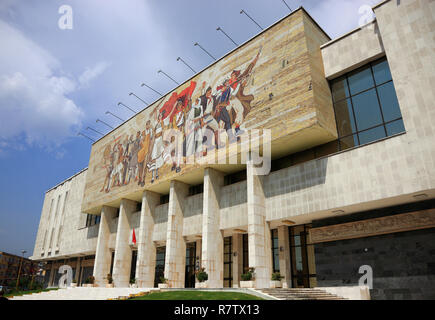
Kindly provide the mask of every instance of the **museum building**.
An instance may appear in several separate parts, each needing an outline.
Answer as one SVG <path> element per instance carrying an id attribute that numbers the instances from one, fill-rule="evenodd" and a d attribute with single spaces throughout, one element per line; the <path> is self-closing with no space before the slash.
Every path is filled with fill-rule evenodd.
<path id="1" fill-rule="evenodd" d="M 272 274 L 280 273 L 282 287 L 337 287 L 358 286 L 362 267 L 371 270 L 372 284 L 371 299 L 435 299 L 435 142 L 435 49 L 435 2 L 423 0 L 387 0 L 373 7 L 375 20 L 332 41 L 302 6 L 206 68 L 104 136 L 93 144 L 88 167 L 46 192 L 32 259 L 46 263 L 46 286 L 58 285 L 60 265 L 69 264 L 73 269 L 73 277 L 81 285 L 92 275 L 97 286 L 106 286 L 111 275 L 115 287 L 126 287 L 134 280 L 138 287 L 156 287 L 163 281 L 171 288 L 198 287 L 195 272 L 204 267 L 209 279 L 201 285 L 209 288 L 240 287 L 241 276 L 253 267 L 255 288 L 270 288 Z M 237 160 L 243 157 L 239 147 L 241 134 L 256 129 L 271 132 L 271 171 L 265 175 L 256 174 L 255 166 L 249 159 L 246 164 L 229 161 L 187 163 L 186 158 L 215 157 L 214 151 L 235 152 Z M 162 133 L 167 128 L 184 129 L 182 157 L 175 157 Z"/>

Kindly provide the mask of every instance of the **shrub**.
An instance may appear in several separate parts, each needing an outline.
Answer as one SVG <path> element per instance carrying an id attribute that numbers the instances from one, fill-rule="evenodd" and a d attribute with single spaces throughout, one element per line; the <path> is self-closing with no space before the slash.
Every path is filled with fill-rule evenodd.
<path id="1" fill-rule="evenodd" d="M 167 279 L 162 276 L 159 278 L 160 282 L 158 282 L 164 284 L 167 283 L 168 279 Z"/>
<path id="2" fill-rule="evenodd" d="M 208 280 L 208 275 L 205 271 L 205 268 L 201 268 L 200 270 L 196 272 L 196 278 L 197 278 L 199 282 L 203 282 L 207 280 Z"/>
<path id="3" fill-rule="evenodd" d="M 131 278 L 130 280 L 130 284 L 135 284 L 136 283 L 136 279 L 135 278 Z"/>
<path id="4" fill-rule="evenodd" d="M 279 281 L 284 277 L 278 272 L 276 272 L 272 274 L 272 280 L 275 281 Z"/>
<path id="5" fill-rule="evenodd" d="M 256 269 L 252 268 L 248 268 L 250 269 L 245 273 L 241 275 L 242 280 L 245 281 L 249 281 L 254 280 L 255 276 L 254 278 L 254 270 Z"/>
<path id="6" fill-rule="evenodd" d="M 90 277 L 86 278 L 85 283 L 88 284 L 94 284 L 95 278 L 92 276 L 88 276 Z"/>

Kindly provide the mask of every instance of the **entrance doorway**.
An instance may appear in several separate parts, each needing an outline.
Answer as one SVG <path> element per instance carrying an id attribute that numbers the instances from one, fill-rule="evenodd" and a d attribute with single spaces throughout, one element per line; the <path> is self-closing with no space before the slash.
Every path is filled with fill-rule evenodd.
<path id="1" fill-rule="evenodd" d="M 164 277 L 165 257 L 166 247 L 164 246 L 162 247 L 157 247 L 156 250 L 156 261 L 155 270 L 154 287 L 158 287 L 158 283 L 162 283 L 161 279 L 165 278 Z"/>
<path id="2" fill-rule="evenodd" d="M 135 279 L 136 274 L 136 270 L 137 254 L 137 250 L 132 250 L 131 268 L 130 275 L 130 280 Z"/>
<path id="3" fill-rule="evenodd" d="M 195 286 L 195 278 L 196 256 L 196 242 L 191 242 L 193 243 L 187 243 L 186 246 L 186 255 L 185 284 L 185 288 L 194 288 Z"/>
<path id="4" fill-rule="evenodd" d="M 310 241 L 309 232 L 311 225 L 299 225 L 301 226 L 289 227 L 289 236 L 290 252 L 291 264 L 292 286 L 296 288 L 308 288 L 317 286 L 315 265 L 314 246 Z"/>
<path id="5" fill-rule="evenodd" d="M 232 273 L 232 238 L 231 236 L 229 237 L 225 237 L 224 240 L 224 287 L 232 288 L 232 281 L 233 280 Z"/>

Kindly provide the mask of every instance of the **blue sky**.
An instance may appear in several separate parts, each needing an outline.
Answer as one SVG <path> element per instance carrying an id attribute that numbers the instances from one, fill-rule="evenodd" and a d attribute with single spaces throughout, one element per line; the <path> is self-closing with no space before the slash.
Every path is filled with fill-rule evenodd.
<path id="1" fill-rule="evenodd" d="M 192 75 L 192 71 L 175 59 L 180 56 L 196 70 L 200 70 L 213 61 L 193 43 L 198 42 L 218 59 L 234 48 L 233 44 L 215 29 L 219 26 L 240 44 L 259 32 L 259 28 L 239 11 L 243 8 L 264 28 L 270 25 L 289 13 L 282 0 L 225 0 L 221 1 L 197 0 L 174 1 L 154 0 L 86 0 L 68 1 L 1 0 L 0 5 L 0 176 L 0 250 L 18 254 L 24 249 L 29 257 L 32 253 L 45 191 L 87 166 L 91 147 L 90 141 L 76 134 L 80 130 L 95 139 L 99 136 L 86 128 L 90 126 L 106 134 L 108 128 L 94 121 L 98 118 L 114 126 L 120 124 L 116 119 L 104 114 L 108 110 L 127 120 L 132 115 L 129 110 L 116 106 L 119 101 L 139 111 L 146 106 L 127 93 L 133 92 L 149 103 L 159 97 L 155 93 L 139 86 L 143 81 L 163 93 L 173 88 L 175 84 L 157 72 L 160 68 L 181 83 Z M 302 5 L 333 39 L 357 27 L 360 17 L 359 8 L 363 5 L 373 6 L 379 0 L 285 0 L 292 10 Z M 73 30 L 63 30 L 58 27 L 59 7 L 65 4 L 70 5 L 73 11 Z"/>

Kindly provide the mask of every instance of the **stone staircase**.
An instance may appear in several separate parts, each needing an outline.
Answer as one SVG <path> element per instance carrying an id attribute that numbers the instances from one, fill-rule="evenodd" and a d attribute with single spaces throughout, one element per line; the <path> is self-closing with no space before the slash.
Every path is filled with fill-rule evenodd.
<path id="1" fill-rule="evenodd" d="M 108 288 L 94 287 L 90 288 L 86 287 L 78 287 L 74 288 L 69 288 L 49 291 L 38 293 L 12 297 L 10 300 L 94 300 L 123 299 L 127 298 L 131 295 L 150 292 L 151 290 L 160 290 L 156 288 Z"/>
<path id="2" fill-rule="evenodd" d="M 259 289 L 258 291 L 276 298 L 280 300 L 347 300 L 344 298 L 327 292 L 323 290 L 310 288 L 287 288 L 283 289 L 279 288 L 273 289 Z"/>

